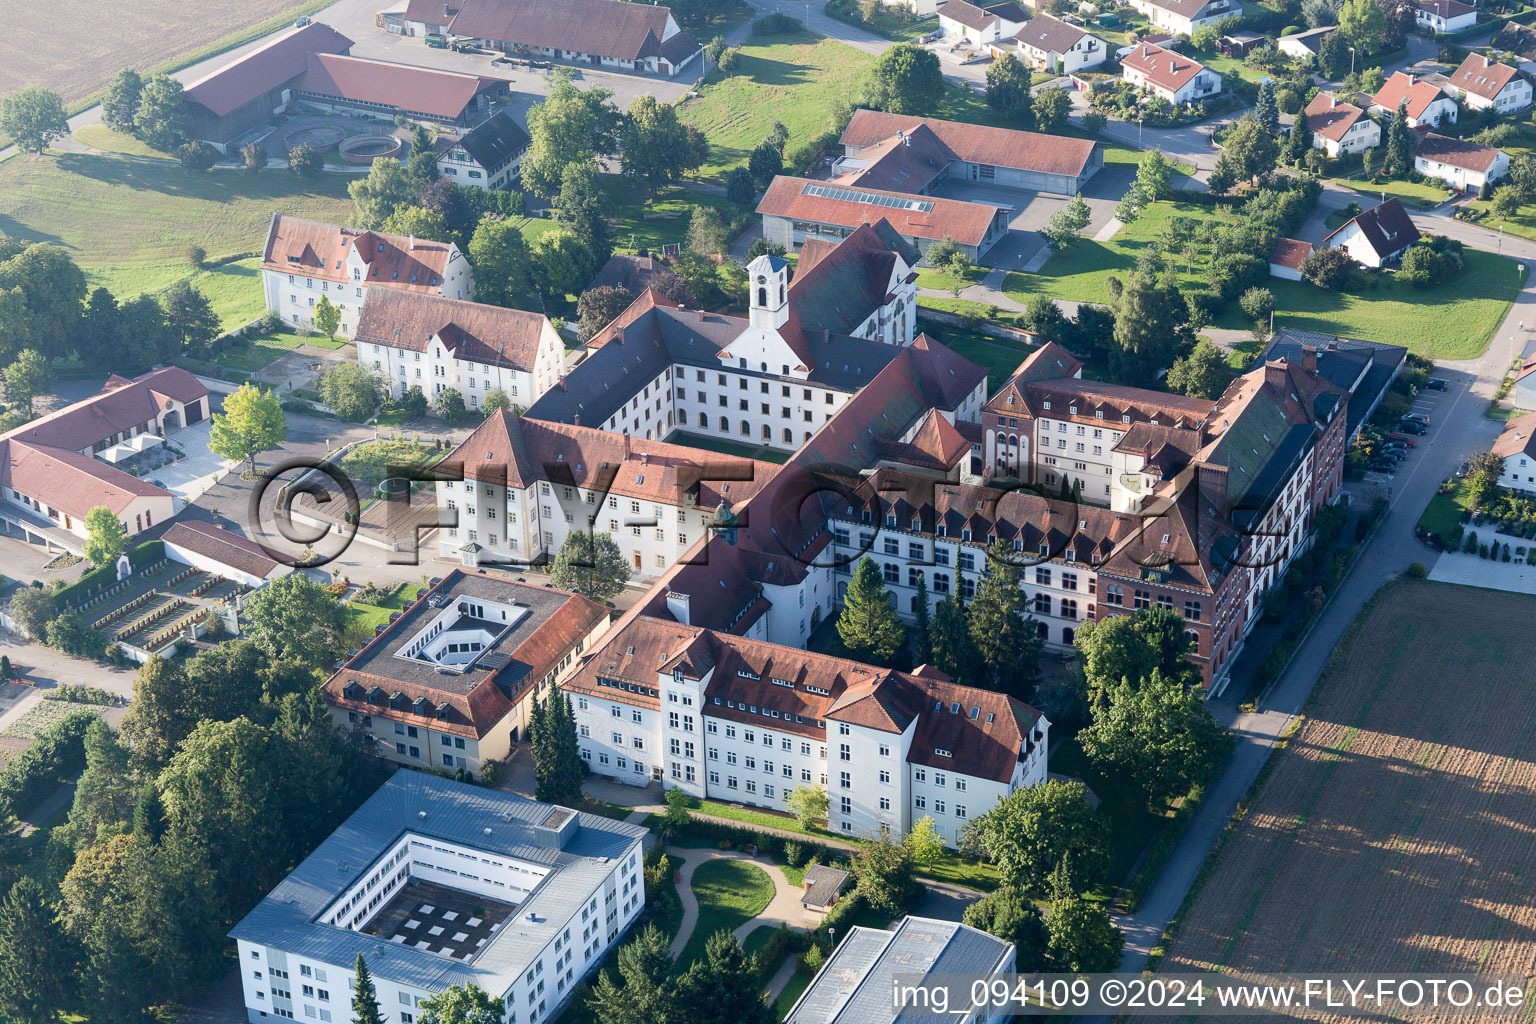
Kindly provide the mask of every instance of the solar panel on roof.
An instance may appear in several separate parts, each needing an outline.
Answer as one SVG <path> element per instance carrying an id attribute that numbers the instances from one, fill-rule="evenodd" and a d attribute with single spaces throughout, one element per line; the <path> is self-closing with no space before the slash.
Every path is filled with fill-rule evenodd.
<path id="1" fill-rule="evenodd" d="M 919 200 L 904 196 L 883 195 L 861 190 L 844 188 L 814 183 L 808 183 L 802 187 L 802 194 L 837 200 L 927 213 L 933 210 L 934 204 L 930 201 Z"/>

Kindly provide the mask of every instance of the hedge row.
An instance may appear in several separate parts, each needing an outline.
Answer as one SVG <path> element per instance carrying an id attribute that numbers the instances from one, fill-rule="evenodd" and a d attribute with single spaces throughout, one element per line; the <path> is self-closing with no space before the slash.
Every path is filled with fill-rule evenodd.
<path id="1" fill-rule="evenodd" d="M 58 591 L 55 596 L 58 607 L 62 608 L 85 601 L 97 590 L 116 581 L 116 567 L 113 562 L 86 572 L 77 582 Z M 136 570 L 160 560 L 164 557 L 164 543 L 160 540 L 152 540 L 128 549 L 126 553 L 131 566 Z"/>
<path id="2" fill-rule="evenodd" d="M 34 743 L 0 770 L 0 818 L 15 818 L 30 810 L 48 796 L 57 785 L 83 771 L 85 764 L 84 736 L 91 723 L 97 720 L 98 715 L 85 711 L 76 711 L 67 715 L 50 729 L 38 735 Z"/>
<path id="3" fill-rule="evenodd" d="M 758 851 L 774 858 L 792 859 L 786 856 L 786 847 L 795 846 L 801 864 L 813 861 L 824 864 L 846 857 L 848 852 L 827 846 L 810 837 L 798 838 L 787 837 L 741 825 L 733 825 L 710 819 L 694 817 L 677 834 L 704 840 L 715 844 L 728 843 L 733 846 L 755 845 Z"/>

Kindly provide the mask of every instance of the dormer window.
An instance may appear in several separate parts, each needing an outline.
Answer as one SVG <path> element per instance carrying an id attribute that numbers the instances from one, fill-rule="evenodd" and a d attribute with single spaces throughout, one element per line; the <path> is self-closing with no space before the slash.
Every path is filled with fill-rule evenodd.
<path id="1" fill-rule="evenodd" d="M 1128 414 L 1122 414 L 1122 423 L 1127 424 L 1131 423 L 1131 416 Z"/>
<path id="2" fill-rule="evenodd" d="M 1095 410 L 1095 418 L 1101 420 L 1104 418 L 1104 414 L 1102 410 Z"/>
<path id="3" fill-rule="evenodd" d="M 1044 401 L 1042 406 L 1045 411 L 1050 411 L 1052 407 L 1050 400 Z"/>

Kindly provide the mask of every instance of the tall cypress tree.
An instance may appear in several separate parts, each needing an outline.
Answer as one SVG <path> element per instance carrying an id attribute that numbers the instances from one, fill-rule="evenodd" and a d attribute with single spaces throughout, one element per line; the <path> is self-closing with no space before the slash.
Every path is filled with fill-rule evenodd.
<path id="1" fill-rule="evenodd" d="M 919 665 L 930 661 L 932 648 L 931 625 L 931 614 L 925 573 L 919 573 L 914 599 L 917 605 L 914 610 L 915 620 L 913 637 L 914 649 L 914 662 Z"/>
<path id="2" fill-rule="evenodd" d="M 1272 85 L 1269 80 L 1259 82 L 1255 104 L 1255 115 L 1261 126 L 1272 136 L 1278 136 L 1280 131 L 1279 111 Z"/>
<path id="3" fill-rule="evenodd" d="M 1040 643 L 1033 620 L 1025 605 L 1022 568 L 1014 561 L 1016 554 L 998 540 L 987 552 L 987 565 L 969 611 L 972 637 L 985 664 L 992 688 L 1021 699 L 1029 698 L 1038 675 L 1038 656 Z"/>
<path id="4" fill-rule="evenodd" d="M 73 958 L 66 953 L 66 937 L 40 883 L 29 876 L 23 876 L 12 888 L 0 905 L 0 1014 L 14 1024 L 50 1024 L 64 1007 L 65 979 L 71 972 Z"/>
<path id="5" fill-rule="evenodd" d="M 550 706 L 548 701 L 539 701 L 536 693 L 530 706 L 528 733 L 529 751 L 533 761 L 535 781 L 535 797 L 540 800 L 545 800 L 549 784 L 548 779 L 550 760 L 548 738 L 553 731 L 549 724 L 550 714 Z"/>
<path id="6" fill-rule="evenodd" d="M 376 996 L 376 990 L 363 956 L 360 952 L 355 964 L 356 982 L 352 1003 L 353 1021 L 357 1024 L 383 1024 L 383 1019 Z"/>
<path id="7" fill-rule="evenodd" d="M 981 660 L 972 636 L 968 612 L 960 601 L 955 589 L 936 607 L 931 634 L 931 663 L 960 683 L 972 686 L 979 681 L 982 669 Z"/>
<path id="8" fill-rule="evenodd" d="M 844 607 L 837 621 L 837 631 L 847 654 L 854 659 L 885 665 L 902 644 L 905 631 L 892 606 L 890 595 L 886 590 L 880 569 L 872 559 L 866 556 L 856 565 L 844 599 Z"/>
<path id="9" fill-rule="evenodd" d="M 544 719 L 546 763 L 545 788 L 547 794 L 539 798 L 549 802 L 571 807 L 578 807 L 582 798 L 581 788 L 583 768 L 579 753 L 573 708 L 569 697 L 556 686 L 552 688 L 548 698 Z"/>
<path id="10" fill-rule="evenodd" d="M 1406 100 L 1399 104 L 1388 131 L 1386 149 L 1382 169 L 1384 174 L 1391 178 L 1400 178 L 1406 176 L 1413 168 L 1413 142 L 1412 133 L 1407 122 Z"/>

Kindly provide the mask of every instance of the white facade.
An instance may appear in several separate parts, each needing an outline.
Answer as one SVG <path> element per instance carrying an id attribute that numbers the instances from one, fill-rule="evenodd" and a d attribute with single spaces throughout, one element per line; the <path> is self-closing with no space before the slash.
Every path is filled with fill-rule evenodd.
<path id="1" fill-rule="evenodd" d="M 1102 65 L 1108 57 L 1108 45 L 1106 41 L 1090 34 L 1085 34 L 1064 51 L 1037 46 L 1020 40 L 1017 53 L 1036 69 L 1049 71 L 1058 66 L 1065 75 Z"/>
<path id="2" fill-rule="evenodd" d="M 1524 452 L 1518 452 L 1504 458 L 1503 469 L 1498 482 L 1500 487 L 1523 494 L 1536 493 L 1536 458 Z"/>
<path id="3" fill-rule="evenodd" d="M 285 323 L 315 329 L 314 311 L 321 298 L 326 296 L 340 311 L 339 336 L 353 336 L 369 288 L 396 286 L 384 280 L 369 280 L 369 266 L 360 258 L 356 245 L 349 245 L 344 263 L 346 280 L 340 281 L 262 268 L 263 290 L 267 312 L 279 315 Z M 472 268 L 454 243 L 448 243 L 449 256 L 442 280 L 433 293 L 447 298 L 464 300 L 473 299 Z"/>
<path id="4" fill-rule="evenodd" d="M 1190 35 L 1197 28 L 1242 13 L 1243 5 L 1232 0 L 1211 0 L 1192 13 L 1185 13 L 1162 6 L 1154 0 L 1130 0 L 1130 6 L 1144 14 L 1152 25 L 1171 35 Z"/>
<path id="5" fill-rule="evenodd" d="M 990 23 L 979 28 L 967 25 L 960 21 L 947 16 L 942 6 L 938 9 L 940 32 L 943 38 L 951 40 L 962 39 L 978 47 L 985 47 L 989 44 L 1013 35 L 1023 27 L 1024 22 L 1017 22 L 994 16 Z"/>
<path id="6" fill-rule="evenodd" d="M 1456 93 L 1469 108 L 1480 110 L 1493 109 L 1499 114 L 1507 114 L 1523 110 L 1531 106 L 1533 101 L 1532 85 L 1529 80 L 1516 75 L 1491 99 L 1464 89 L 1455 89 Z"/>
<path id="7" fill-rule="evenodd" d="M 390 397 L 399 398 L 413 386 L 419 386 L 429 401 L 446 389 L 459 390 L 468 409 L 479 409 L 483 396 L 497 387 L 506 392 L 515 407 L 527 408 L 555 384 L 563 368 L 565 348 L 549 319 L 543 318 L 534 366 L 527 369 L 476 362 L 458 358 L 455 351 L 434 334 L 424 352 L 381 344 L 358 342 L 356 346 L 359 366 L 380 374 L 387 380 Z"/>
<path id="8" fill-rule="evenodd" d="M 512 188 L 518 180 L 521 166 L 526 151 L 521 152 L 500 167 L 488 168 L 479 163 L 460 146 L 455 145 L 443 153 L 437 160 L 438 173 L 457 184 L 488 190 Z"/>
<path id="9" fill-rule="evenodd" d="M 1312 138 L 1312 148 L 1324 151 L 1328 156 L 1336 158 L 1342 154 L 1357 154 L 1368 148 L 1380 147 L 1382 136 L 1380 125 L 1373 119 L 1367 116 L 1361 116 L 1344 134 L 1340 139 L 1330 139 L 1314 132 Z"/>
<path id="10" fill-rule="evenodd" d="M 1124 80 L 1155 95 L 1163 97 L 1176 105 L 1195 103 L 1220 93 L 1222 85 L 1221 75 L 1202 66 L 1201 71 L 1175 89 L 1159 84 L 1148 77 L 1141 69 L 1126 63 L 1122 65 L 1122 76 Z M 1190 58 L 1179 58 L 1186 61 Z"/>
<path id="11" fill-rule="evenodd" d="M 1448 18 L 1418 5 L 1415 12 L 1417 26 L 1438 34 L 1453 33 L 1476 25 L 1476 10 L 1469 7 L 1465 13 L 1457 13 Z"/>
<path id="12" fill-rule="evenodd" d="M 1414 166 L 1416 170 L 1427 176 L 1439 179 L 1454 187 L 1467 191 L 1478 190 L 1487 182 L 1497 182 L 1508 175 L 1509 159 L 1507 152 L 1499 151 L 1485 171 L 1441 161 L 1431 156 L 1415 154 Z"/>

